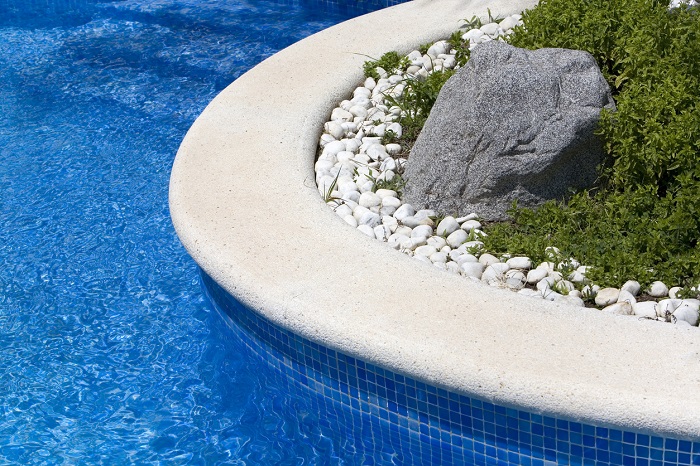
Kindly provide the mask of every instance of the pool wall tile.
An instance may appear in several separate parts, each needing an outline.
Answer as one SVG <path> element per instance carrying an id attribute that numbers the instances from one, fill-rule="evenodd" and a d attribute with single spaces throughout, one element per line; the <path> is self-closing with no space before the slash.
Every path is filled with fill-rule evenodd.
<path id="1" fill-rule="evenodd" d="M 271 371 L 284 388 L 300 395 L 309 402 L 313 411 L 326 413 L 326 427 L 336 429 L 338 448 L 343 448 L 344 440 L 353 438 L 369 451 L 380 452 L 386 463 L 405 464 L 549 465 L 554 464 L 599 465 L 700 465 L 700 443 L 592 425 L 497 405 L 439 388 L 324 347 L 277 326 L 241 304 L 202 271 L 202 281 L 208 297 L 229 321 L 231 329 L 244 346 L 269 365 Z M 368 464 L 369 458 L 358 458 L 358 464 Z"/>

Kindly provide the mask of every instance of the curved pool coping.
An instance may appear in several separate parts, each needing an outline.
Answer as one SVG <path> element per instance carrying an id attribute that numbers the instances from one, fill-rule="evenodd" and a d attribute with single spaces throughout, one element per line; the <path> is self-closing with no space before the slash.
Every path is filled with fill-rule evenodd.
<path id="1" fill-rule="evenodd" d="M 170 184 L 170 214 L 182 243 L 201 268 L 236 299 L 274 323 L 312 341 L 379 366 L 458 393 L 506 406 L 583 422 L 690 440 L 700 439 L 700 330 L 606 314 L 598 311 L 527 298 L 451 275 L 415 260 L 351 228 L 322 202 L 315 187 L 313 167 L 318 139 L 332 108 L 362 81 L 362 63 L 391 49 L 406 52 L 423 43 L 445 37 L 459 26 L 458 20 L 491 11 L 501 16 L 516 13 L 537 3 L 531 0 L 416 0 L 353 19 L 307 38 L 262 62 L 220 93 L 195 122 L 182 142 L 173 166 Z"/>

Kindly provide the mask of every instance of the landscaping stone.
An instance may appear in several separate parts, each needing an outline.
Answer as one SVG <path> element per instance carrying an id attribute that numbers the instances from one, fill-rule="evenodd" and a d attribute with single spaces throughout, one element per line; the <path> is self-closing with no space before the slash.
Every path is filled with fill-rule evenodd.
<path id="1" fill-rule="evenodd" d="M 651 318 L 656 319 L 657 315 L 656 311 L 657 303 L 653 301 L 647 301 L 643 302 L 638 302 L 632 305 L 633 311 L 635 315 L 644 318 Z"/>
<path id="2" fill-rule="evenodd" d="M 506 262 L 511 268 L 518 269 L 528 270 L 532 268 L 532 261 L 527 257 L 514 257 L 507 260 Z"/>
<path id="3" fill-rule="evenodd" d="M 627 302 L 631 304 L 633 304 L 637 302 L 635 296 L 631 293 L 625 289 L 621 289 L 618 298 L 618 303 L 623 302 Z"/>
<path id="4" fill-rule="evenodd" d="M 667 286 L 663 282 L 659 281 L 654 281 L 650 286 L 648 293 L 650 296 L 658 298 L 660 297 L 664 297 L 668 296 L 668 292 L 669 290 Z"/>
<path id="5" fill-rule="evenodd" d="M 632 315 L 634 314 L 631 303 L 625 301 L 623 302 L 619 302 L 609 305 L 602 309 L 603 311 L 608 312 L 619 315 Z"/>
<path id="6" fill-rule="evenodd" d="M 468 238 L 468 233 L 463 230 L 459 229 L 450 234 L 446 239 L 448 246 L 449 244 L 452 248 L 456 248 L 463 244 Z"/>
<path id="7" fill-rule="evenodd" d="M 460 228 L 459 224 L 452 216 L 447 216 L 439 223 L 437 227 L 436 234 L 440 236 L 448 235 Z"/>
<path id="8" fill-rule="evenodd" d="M 533 285 L 537 283 L 546 277 L 547 277 L 548 273 L 546 269 L 537 267 L 539 268 L 529 270 L 527 276 L 527 280 L 528 284 L 533 284 Z"/>
<path id="9" fill-rule="evenodd" d="M 596 168 L 602 158 L 602 146 L 594 134 L 601 108 L 614 108 L 609 87 L 592 56 L 586 52 L 560 49 L 543 49 L 532 51 L 515 48 L 498 40 L 476 46 L 467 65 L 458 71 L 443 87 L 426 123 L 413 148 L 405 175 L 404 199 L 414 205 L 442 212 L 476 211 L 487 220 L 504 219 L 513 201 L 518 200 L 520 206 L 534 207 L 549 199 L 565 198 L 571 188 L 588 188 L 597 177 Z"/>
<path id="10" fill-rule="evenodd" d="M 460 265 L 462 271 L 464 275 L 477 278 L 477 279 L 481 279 L 485 268 L 483 264 L 476 262 L 465 262 Z"/>
<path id="11" fill-rule="evenodd" d="M 616 288 L 606 288 L 599 290 L 595 298 L 596 305 L 601 306 L 607 306 L 616 303 L 618 300 L 620 290 Z"/>

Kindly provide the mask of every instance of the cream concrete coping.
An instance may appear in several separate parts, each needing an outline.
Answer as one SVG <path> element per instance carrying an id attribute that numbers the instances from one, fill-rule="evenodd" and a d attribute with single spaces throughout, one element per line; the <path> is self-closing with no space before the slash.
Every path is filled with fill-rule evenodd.
<path id="1" fill-rule="evenodd" d="M 223 91 L 196 120 L 181 145 L 171 173 L 170 206 L 173 223 L 184 246 L 201 268 L 237 299 L 275 323 L 313 341 L 396 372 L 451 390 L 507 406 L 594 424 L 694 440 L 700 439 L 700 330 L 618 316 L 523 297 L 451 275 L 410 258 L 351 228 L 322 202 L 315 186 L 313 167 L 318 139 L 332 108 L 362 81 L 362 65 L 367 56 L 378 57 L 388 50 L 407 52 L 421 44 L 449 36 L 460 24 L 460 19 L 486 15 L 487 8 L 502 17 L 535 5 L 535 0 L 417 0 L 348 21 L 303 40 L 260 63 Z"/>

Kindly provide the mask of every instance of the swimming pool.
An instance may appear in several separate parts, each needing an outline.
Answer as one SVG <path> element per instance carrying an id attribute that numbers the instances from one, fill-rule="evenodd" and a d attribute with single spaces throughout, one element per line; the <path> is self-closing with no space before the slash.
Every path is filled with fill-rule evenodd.
<path id="1" fill-rule="evenodd" d="M 161 0 L 90 1 L 84 0 L 0 0 L 0 281 L 0 464 L 194 463 L 249 464 L 332 462 L 341 455 L 349 458 L 315 414 L 304 409 L 303 400 L 289 395 L 263 365 L 241 345 L 203 295 L 197 268 L 182 248 L 170 223 L 167 199 L 168 176 L 177 146 L 196 117 L 220 90 L 256 63 L 306 35 L 376 7 L 368 1 L 353 9 L 329 2 Z"/>

